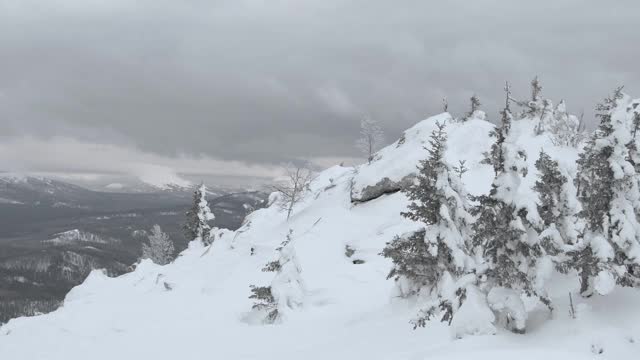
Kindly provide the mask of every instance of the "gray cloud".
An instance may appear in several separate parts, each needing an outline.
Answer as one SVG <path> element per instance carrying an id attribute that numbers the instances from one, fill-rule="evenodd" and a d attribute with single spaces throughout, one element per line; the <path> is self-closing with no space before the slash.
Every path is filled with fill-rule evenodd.
<path id="1" fill-rule="evenodd" d="M 552 0 L 524 2 L 489 0 L 471 1 L 295 0 L 174 0 L 50 0 L 0 0 L 0 141 L 28 136 L 46 140 L 61 136 L 87 143 L 114 145 L 167 158 L 179 158 L 189 155 L 268 166 L 282 161 L 304 158 L 337 159 L 358 156 L 352 144 L 362 115 L 379 119 L 391 140 L 413 123 L 440 110 L 442 96 L 448 97 L 452 112 L 464 113 L 469 95 L 477 92 L 490 116 L 497 114 L 504 79 L 511 81 L 519 98 L 528 95 L 528 81 L 536 74 L 541 76 L 547 97 L 567 100 L 570 110 L 591 117 L 593 105 L 619 84 L 626 84 L 628 92 L 638 94 L 640 48 L 637 43 L 638 1 Z"/>

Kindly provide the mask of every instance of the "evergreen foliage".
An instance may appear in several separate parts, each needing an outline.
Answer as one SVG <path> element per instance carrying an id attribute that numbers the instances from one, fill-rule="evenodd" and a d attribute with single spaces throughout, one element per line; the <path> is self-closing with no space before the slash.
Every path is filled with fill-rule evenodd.
<path id="1" fill-rule="evenodd" d="M 401 237 L 397 237 L 384 248 L 381 255 L 391 259 L 395 265 L 387 277 L 394 279 L 404 286 L 403 295 L 417 294 L 422 288 L 437 289 L 442 278 L 450 276 L 459 277 L 468 266 L 469 261 L 466 246 L 470 216 L 466 209 L 467 205 L 464 192 L 458 178 L 451 173 L 444 159 L 446 141 L 445 124 L 436 123 L 437 129 L 432 132 L 428 150 L 429 158 L 420 162 L 418 178 L 415 184 L 406 190 L 407 197 L 411 200 L 407 212 L 402 212 L 403 216 L 425 225 L 424 229 Z"/>
<path id="2" fill-rule="evenodd" d="M 462 179 L 463 175 L 469 170 L 466 166 L 466 160 L 459 160 L 459 162 L 458 166 L 454 166 L 453 169 L 453 170 L 459 178 L 460 179 Z"/>
<path id="3" fill-rule="evenodd" d="M 601 294 L 605 294 L 612 290 L 611 283 L 626 286 L 638 286 L 640 274 L 640 224 L 637 217 L 640 209 L 640 193 L 638 189 L 638 176 L 633 162 L 635 143 L 633 132 L 635 128 L 633 114 L 629 114 L 626 104 L 628 97 L 622 93 L 622 88 L 617 88 L 613 95 L 597 106 L 599 125 L 577 160 L 578 173 L 574 181 L 578 190 L 578 198 L 582 205 L 582 210 L 578 215 L 585 223 L 585 230 L 578 248 L 570 253 L 572 258 L 571 266 L 578 271 L 581 282 L 580 292 L 584 296 L 590 296 L 596 291 Z"/>
<path id="4" fill-rule="evenodd" d="M 531 244 L 527 238 L 526 229 L 523 219 L 526 215 L 526 211 L 514 202 L 520 182 L 520 175 L 526 175 L 525 153 L 508 140 L 511 127 L 512 117 L 509 106 L 510 91 L 507 83 L 506 89 L 506 103 L 502 113 L 502 123 L 490 135 L 497 139 L 485 157 L 483 163 L 492 165 L 495 175 L 490 194 L 473 197 L 478 205 L 471 211 L 477 218 L 473 226 L 473 244 L 480 252 L 483 263 L 478 272 L 483 281 L 482 287 L 488 295 L 492 308 L 503 315 L 507 326 L 514 332 L 524 332 L 526 315 L 519 310 L 523 307 L 520 295 L 539 296 L 545 303 L 549 302 L 538 294 L 535 288 L 533 271 L 535 267 L 537 257 L 541 255 L 541 247 L 537 244 Z M 498 305 L 494 300 L 498 298 L 507 298 Z"/>
<path id="5" fill-rule="evenodd" d="M 186 212 L 187 221 L 183 227 L 185 234 L 185 238 L 188 240 L 198 240 L 202 241 L 204 245 L 210 245 L 213 240 L 210 235 L 211 227 L 208 222 L 215 219 L 215 215 L 211 212 L 206 199 L 206 187 L 203 182 L 194 192 L 192 207 Z"/>
<path id="6" fill-rule="evenodd" d="M 553 255 L 562 255 L 565 245 L 572 245 L 575 243 L 577 236 L 573 219 L 575 206 L 568 189 L 570 185 L 566 176 L 561 173 L 558 162 L 552 159 L 548 154 L 541 150 L 539 157 L 535 164 L 539 176 L 535 183 L 533 189 L 538 195 L 538 199 L 537 210 L 542 222 L 539 231 L 542 244 L 547 252 Z"/>
<path id="7" fill-rule="evenodd" d="M 582 128 L 582 120 L 574 115 L 568 113 L 563 99 L 553 110 L 553 117 L 551 123 L 547 125 L 548 129 L 543 130 L 550 132 L 552 142 L 557 146 L 563 146 L 576 147 L 585 139 L 585 134 Z"/>
<path id="8" fill-rule="evenodd" d="M 142 259 L 150 259 L 155 263 L 161 265 L 165 265 L 171 262 L 174 258 L 174 245 L 166 233 L 161 230 L 160 226 L 156 224 L 152 227 L 151 234 L 148 236 L 149 244 L 142 244 Z"/>
<path id="9" fill-rule="evenodd" d="M 272 272 L 276 273 L 270 286 L 257 287 L 252 285 L 250 286 L 252 294 L 249 298 L 256 300 L 251 309 L 264 313 L 263 323 L 270 324 L 280 321 L 285 312 L 289 309 L 293 309 L 302 306 L 305 289 L 304 284 L 300 275 L 301 271 L 292 242 L 293 233 L 291 229 L 286 238 L 277 249 L 279 256 L 277 260 L 267 263 L 262 270 L 264 272 Z"/>
<path id="10" fill-rule="evenodd" d="M 470 109 L 468 113 L 463 117 L 463 121 L 467 121 L 468 119 L 472 118 L 474 114 L 479 108 L 481 104 L 480 100 L 479 99 L 475 93 L 470 99 Z"/>

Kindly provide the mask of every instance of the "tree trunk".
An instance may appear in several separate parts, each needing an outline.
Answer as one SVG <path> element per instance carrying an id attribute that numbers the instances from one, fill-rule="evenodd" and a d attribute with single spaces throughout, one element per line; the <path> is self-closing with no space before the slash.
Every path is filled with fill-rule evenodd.
<path id="1" fill-rule="evenodd" d="M 587 298 L 593 295 L 593 293 L 590 285 L 590 281 L 589 272 L 585 269 L 581 269 L 580 276 L 580 295 L 583 297 Z"/>

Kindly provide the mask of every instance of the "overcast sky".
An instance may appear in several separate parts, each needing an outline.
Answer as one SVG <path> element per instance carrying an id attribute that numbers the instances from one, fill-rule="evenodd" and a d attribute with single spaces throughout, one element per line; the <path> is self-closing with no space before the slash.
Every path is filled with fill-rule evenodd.
<path id="1" fill-rule="evenodd" d="M 594 104 L 618 85 L 625 84 L 627 93 L 640 97 L 640 41 L 638 16 L 640 0 L 561 0 L 511 1 L 309 0 L 0 0 L 0 170 L 73 174 L 138 174 L 143 164 L 185 174 L 204 174 L 273 177 L 282 161 L 307 159 L 322 167 L 360 156 L 353 145 L 363 115 L 379 120 L 392 143 L 406 127 L 441 110 L 441 99 L 446 96 L 454 115 L 464 113 L 469 98 L 475 91 L 492 119 L 498 111 L 505 79 L 512 82 L 516 98 L 528 96 L 530 79 L 539 74 L 547 97 L 567 100 L 569 110 L 592 118 Z"/>

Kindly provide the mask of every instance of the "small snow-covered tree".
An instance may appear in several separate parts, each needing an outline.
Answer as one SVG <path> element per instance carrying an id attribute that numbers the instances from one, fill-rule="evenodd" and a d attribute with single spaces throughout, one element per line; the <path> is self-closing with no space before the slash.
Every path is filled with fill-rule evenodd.
<path id="1" fill-rule="evenodd" d="M 636 102 L 633 102 L 629 107 L 630 112 L 632 112 L 632 122 L 631 129 L 632 137 L 631 141 L 627 144 L 628 152 L 629 150 L 628 161 L 633 165 L 636 170 L 636 173 L 640 173 L 640 155 L 638 143 L 638 130 L 640 130 L 640 101 L 636 99 Z"/>
<path id="2" fill-rule="evenodd" d="M 470 99 L 470 109 L 468 113 L 463 117 L 463 121 L 466 121 L 474 116 L 474 114 L 479 108 L 481 104 L 479 99 L 475 93 Z"/>
<path id="3" fill-rule="evenodd" d="M 554 144 L 558 146 L 567 146 L 576 147 L 584 140 L 584 133 L 581 128 L 581 121 L 577 116 L 567 113 L 566 104 L 563 99 L 553 110 L 553 119 L 549 125 L 547 131 L 551 132 L 551 138 Z"/>
<path id="4" fill-rule="evenodd" d="M 478 204 L 471 212 L 478 218 L 473 225 L 473 244 L 479 252 L 483 262 L 476 271 L 483 280 L 482 287 L 486 292 L 489 305 L 499 316 L 501 322 L 514 332 L 521 333 L 525 331 L 527 315 L 521 299 L 522 295 L 537 295 L 534 283 L 535 265 L 536 257 L 541 254 L 540 247 L 536 242 L 532 244 L 527 236 L 527 227 L 523 221 L 527 211 L 516 203 L 517 192 L 521 182 L 521 176 L 527 176 L 526 154 L 516 146 L 510 136 L 512 117 L 509 105 L 510 93 L 508 83 L 506 89 L 506 105 L 502 112 L 502 123 L 490 133 L 496 140 L 483 162 L 492 166 L 496 174 L 489 194 L 473 197 Z M 541 299 L 547 303 L 546 299 Z"/>
<path id="5" fill-rule="evenodd" d="M 534 120 L 536 123 L 534 130 L 536 135 L 548 133 L 553 143 L 558 146 L 568 146 L 577 147 L 579 143 L 583 140 L 583 134 L 581 120 L 577 117 L 567 112 L 565 100 L 563 100 L 555 107 L 550 99 L 542 98 L 542 87 L 538 78 L 536 76 L 531 83 L 531 98 L 525 101 L 516 101 L 523 109 L 519 116 L 524 119 Z"/>
<path id="6" fill-rule="evenodd" d="M 589 296 L 596 292 L 603 295 L 609 293 L 616 284 L 623 286 L 638 286 L 640 282 L 640 224 L 637 219 L 640 212 L 640 192 L 638 188 L 638 174 L 632 162 L 630 151 L 635 140 L 633 136 L 633 114 L 629 110 L 630 99 L 619 88 L 597 108 L 600 124 L 588 142 L 578 160 L 578 172 L 575 181 L 582 207 L 579 217 L 585 221 L 585 230 L 577 249 L 571 253 L 572 257 L 571 266 L 577 270 L 581 281 L 580 293 L 584 296 Z"/>
<path id="7" fill-rule="evenodd" d="M 187 221 L 183 227 L 187 241 L 196 239 L 201 241 L 206 245 L 210 245 L 212 241 L 210 234 L 211 228 L 209 224 L 215 217 L 208 205 L 206 198 L 206 187 L 203 182 L 194 192 L 193 203 L 190 209 L 186 213 Z"/>
<path id="8" fill-rule="evenodd" d="M 462 179 L 463 175 L 467 172 L 468 172 L 469 168 L 466 167 L 466 160 L 459 160 L 458 166 L 454 166 L 453 169 L 453 171 L 457 174 L 460 179 Z"/>
<path id="9" fill-rule="evenodd" d="M 356 146 L 367 158 L 369 165 L 374 159 L 374 155 L 383 143 L 384 139 L 384 134 L 378 123 L 374 119 L 366 118 L 361 121 L 360 138 L 356 141 Z"/>
<path id="10" fill-rule="evenodd" d="M 637 133 L 640 128 L 640 111 L 639 104 L 633 104 L 635 105 L 634 109 L 638 112 L 635 112 L 633 119 L 633 128 L 632 135 L 634 140 L 636 139 Z"/>
<path id="11" fill-rule="evenodd" d="M 272 189 L 278 193 L 278 202 L 281 209 L 287 212 L 287 221 L 290 217 L 294 207 L 297 204 L 303 199 L 303 195 L 308 191 L 310 183 L 312 179 L 313 173 L 308 167 L 291 164 L 287 164 L 285 167 L 285 180 L 272 186 Z"/>
<path id="12" fill-rule="evenodd" d="M 305 286 L 301 276 L 301 268 L 298 262 L 292 240 L 293 232 L 290 230 L 284 242 L 276 249 L 279 255 L 277 260 L 267 263 L 261 271 L 268 272 L 275 272 L 276 274 L 270 285 L 265 287 L 250 286 L 252 294 L 249 298 L 255 300 L 253 309 L 262 313 L 265 315 L 263 322 L 269 324 L 279 321 L 288 310 L 298 308 L 303 305 L 305 292 Z"/>
<path id="13" fill-rule="evenodd" d="M 542 86 L 539 80 L 537 75 L 531 82 L 531 100 L 533 101 L 537 101 L 541 99 Z"/>
<path id="14" fill-rule="evenodd" d="M 446 141 L 445 124 L 436 123 L 437 129 L 432 132 L 428 158 L 420 162 L 419 171 L 416 183 L 406 190 L 407 197 L 412 201 L 402 215 L 412 220 L 425 224 L 425 229 L 402 237 L 397 237 L 385 247 L 381 255 L 393 260 L 394 266 L 388 277 L 404 282 L 409 294 L 419 291 L 421 287 L 435 288 L 445 272 L 458 276 L 465 267 L 467 258 L 465 244 L 470 217 L 466 210 L 466 195 L 458 179 L 450 170 L 444 159 Z"/>
<path id="15" fill-rule="evenodd" d="M 419 171 L 416 182 L 406 190 L 407 197 L 411 200 L 407 212 L 401 213 L 405 217 L 425 225 L 424 229 L 393 239 L 383 250 L 381 255 L 393 260 L 393 267 L 388 276 L 395 279 L 400 295 L 405 296 L 424 292 L 442 303 L 443 319 L 449 320 L 457 308 L 453 303 L 459 304 L 464 295 L 464 287 L 455 289 L 455 281 L 466 271 L 470 271 L 472 264 L 467 248 L 467 243 L 472 219 L 467 210 L 466 194 L 457 176 L 451 172 L 444 158 L 446 147 L 445 124 L 436 123 L 437 129 L 432 132 L 428 158 L 420 162 Z M 423 326 L 435 309 L 431 309 L 414 321 L 414 326 Z"/>
<path id="16" fill-rule="evenodd" d="M 551 100 L 542 97 L 542 87 L 537 76 L 531 81 L 531 96 L 529 100 L 523 101 L 516 101 L 517 105 L 521 106 L 523 110 L 519 115 L 520 118 L 527 119 L 532 119 L 537 122 L 534 130 L 536 135 L 540 135 L 547 131 L 552 126 L 554 118 L 553 113 L 553 105 Z"/>
<path id="17" fill-rule="evenodd" d="M 165 265 L 174 260 L 174 244 L 166 233 L 163 232 L 160 226 L 156 224 L 152 228 L 151 232 L 148 236 L 149 244 L 143 243 L 142 246 L 142 259 L 150 259 L 155 263 L 161 265 Z"/>
<path id="18" fill-rule="evenodd" d="M 542 86 L 537 76 L 531 80 L 531 97 L 529 100 L 521 101 L 517 101 L 516 104 L 523 108 L 523 110 L 520 115 L 520 117 L 533 119 L 534 118 L 541 118 L 544 112 L 550 109 L 550 100 L 542 98 Z"/>
<path id="19" fill-rule="evenodd" d="M 537 210 L 541 220 L 538 228 L 541 244 L 547 253 L 553 256 L 557 267 L 562 271 L 566 271 L 564 255 L 568 245 L 572 245 L 576 243 L 578 235 L 578 230 L 575 223 L 575 216 L 578 209 L 577 201 L 573 195 L 575 190 L 567 177 L 561 171 L 557 161 L 553 160 L 548 154 L 541 150 L 535 165 L 538 172 L 538 178 L 533 188 L 538 196 Z"/>

